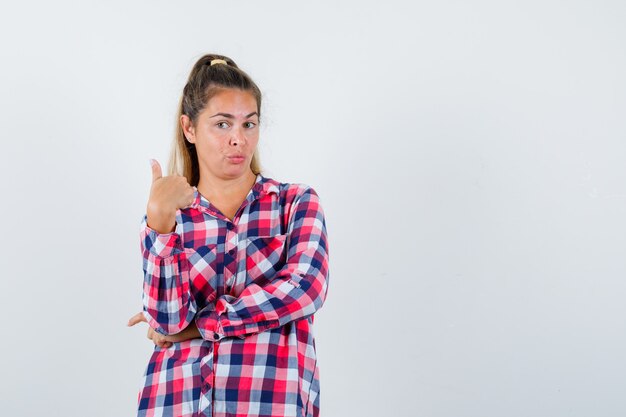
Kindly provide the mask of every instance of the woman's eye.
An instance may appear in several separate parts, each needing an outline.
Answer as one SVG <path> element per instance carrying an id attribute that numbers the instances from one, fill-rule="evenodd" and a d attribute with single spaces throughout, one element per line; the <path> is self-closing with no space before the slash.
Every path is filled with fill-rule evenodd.
<path id="1" fill-rule="evenodd" d="M 228 123 L 223 121 L 216 124 L 218 125 L 216 126 L 221 127 L 221 125 L 228 125 Z"/>
<path id="2" fill-rule="evenodd" d="M 256 124 L 253 122 L 246 122 L 246 123 L 250 129 L 251 128 L 254 127 Z"/>

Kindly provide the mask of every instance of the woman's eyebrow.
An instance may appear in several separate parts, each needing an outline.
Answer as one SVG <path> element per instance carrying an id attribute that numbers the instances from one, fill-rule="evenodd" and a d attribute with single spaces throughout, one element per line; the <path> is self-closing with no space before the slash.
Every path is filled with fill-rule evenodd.
<path id="1" fill-rule="evenodd" d="M 218 116 L 222 116 L 228 118 L 234 118 L 234 116 L 230 114 L 226 113 L 218 113 L 209 117 L 212 118 Z M 244 117 L 247 118 L 248 118 L 256 114 L 258 117 L 258 113 L 257 112 L 253 112 Z"/>

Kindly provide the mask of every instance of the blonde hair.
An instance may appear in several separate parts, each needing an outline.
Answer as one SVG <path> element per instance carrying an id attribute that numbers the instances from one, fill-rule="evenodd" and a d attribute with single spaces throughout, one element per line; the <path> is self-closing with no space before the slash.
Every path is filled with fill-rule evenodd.
<path id="1" fill-rule="evenodd" d="M 179 102 L 177 111 L 175 133 L 170 152 L 168 168 L 168 175 L 176 174 L 185 176 L 190 185 L 197 186 L 199 181 L 199 165 L 195 145 L 187 141 L 179 119 L 183 114 L 188 116 L 195 127 L 198 115 L 214 95 L 225 88 L 234 88 L 250 92 L 256 98 L 259 122 L 261 122 L 261 106 L 262 96 L 260 90 L 248 74 L 239 68 L 234 61 L 224 55 L 208 54 L 201 57 L 194 65 L 190 73 Z M 251 171 L 256 175 L 262 172 L 257 148 L 255 149 L 250 166 Z M 211 65 L 212 59 L 221 59 L 227 62 L 227 65 L 221 64 Z"/>

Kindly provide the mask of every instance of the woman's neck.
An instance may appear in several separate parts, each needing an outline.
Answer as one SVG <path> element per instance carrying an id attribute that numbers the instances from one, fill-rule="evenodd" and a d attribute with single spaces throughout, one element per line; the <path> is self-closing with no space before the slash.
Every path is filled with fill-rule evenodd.
<path id="1" fill-rule="evenodd" d="M 238 178 L 230 179 L 223 179 L 218 177 L 208 176 L 201 177 L 197 187 L 196 187 L 201 194 L 210 201 L 223 201 L 241 200 L 241 196 L 245 197 L 253 186 L 256 180 L 256 176 L 250 169 L 245 174 Z"/>

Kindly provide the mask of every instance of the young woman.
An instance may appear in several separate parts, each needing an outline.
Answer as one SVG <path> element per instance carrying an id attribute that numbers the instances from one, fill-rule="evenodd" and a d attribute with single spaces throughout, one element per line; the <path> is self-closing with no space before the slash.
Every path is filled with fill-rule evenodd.
<path id="1" fill-rule="evenodd" d="M 328 244 L 324 214 L 317 194 L 311 186 L 280 182 L 261 175 L 257 150 L 261 112 L 261 92 L 251 78 L 230 59 L 220 55 L 205 55 L 196 62 L 184 88 L 179 108 L 177 133 L 171 155 L 168 176 L 163 176 L 158 162 L 152 161 L 152 186 L 140 233 L 144 275 L 142 311 L 129 319 L 129 327 L 142 321 L 149 324 L 148 337 L 155 343 L 138 396 L 138 416 L 319 416 L 320 387 L 313 332 L 314 313 L 323 305 L 328 289 Z"/>

